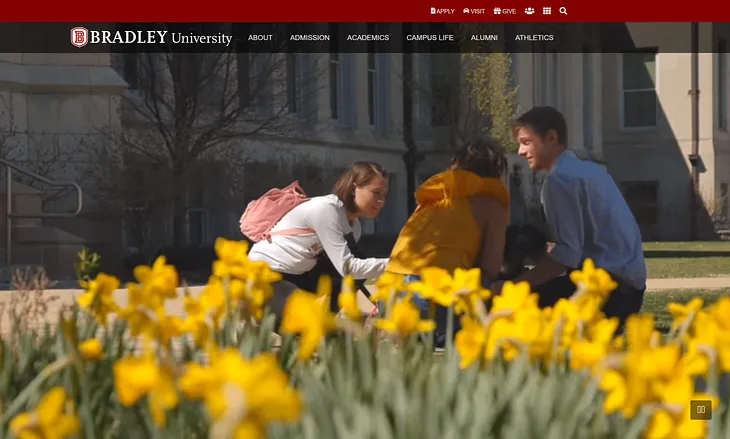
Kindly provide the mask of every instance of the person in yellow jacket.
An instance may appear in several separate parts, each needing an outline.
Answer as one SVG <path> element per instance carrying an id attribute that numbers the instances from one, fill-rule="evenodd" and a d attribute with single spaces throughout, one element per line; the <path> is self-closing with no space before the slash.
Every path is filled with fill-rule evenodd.
<path id="1" fill-rule="evenodd" d="M 448 169 L 430 178 L 420 186 L 415 195 L 418 206 L 399 234 L 385 270 L 392 273 L 404 275 L 406 283 L 420 280 L 419 275 L 422 268 L 438 266 L 451 272 L 458 268 L 467 269 L 481 267 L 484 285 L 496 280 L 502 265 L 510 201 L 508 191 L 502 180 L 507 171 L 507 160 L 501 147 L 492 141 L 484 139 L 478 139 L 468 143 L 457 151 Z M 440 345 L 445 335 L 446 309 L 438 307 L 436 312 L 437 340 Z M 428 303 L 416 295 L 414 302 L 421 310 L 424 318 L 428 313 Z"/>

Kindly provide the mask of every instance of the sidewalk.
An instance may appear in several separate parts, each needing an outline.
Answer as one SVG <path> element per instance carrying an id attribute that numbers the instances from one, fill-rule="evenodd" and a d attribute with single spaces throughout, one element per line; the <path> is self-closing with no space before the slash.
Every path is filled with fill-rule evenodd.
<path id="1" fill-rule="evenodd" d="M 724 276 L 720 277 L 690 278 L 676 278 L 654 279 L 647 279 L 647 291 L 658 291 L 684 289 L 721 289 L 723 288 L 730 289 L 730 276 Z"/>
<path id="2" fill-rule="evenodd" d="M 647 280 L 647 290 L 657 292 L 684 289 L 730 289 L 730 276 L 703 278 L 651 279 Z M 57 298 L 49 303 L 45 313 L 47 317 L 46 321 L 53 323 L 57 320 L 59 311 L 63 306 L 72 304 L 81 293 L 79 289 L 52 289 L 44 292 L 44 295 Z M 167 312 L 173 315 L 184 315 L 183 298 L 179 297 L 166 303 Z M 358 294 L 358 304 L 363 312 L 368 313 L 373 309 L 373 305 L 364 294 Z M 13 291 L 0 291 L 0 309 L 9 304 Z M 116 290 L 113 297 L 124 307 L 127 303 L 126 290 Z M 193 297 L 197 297 L 201 294 L 204 287 L 196 286 L 188 289 Z M 8 322 L 5 316 L 0 315 L 0 332 L 4 331 Z M 369 285 L 370 291 L 374 293 L 375 285 Z"/>

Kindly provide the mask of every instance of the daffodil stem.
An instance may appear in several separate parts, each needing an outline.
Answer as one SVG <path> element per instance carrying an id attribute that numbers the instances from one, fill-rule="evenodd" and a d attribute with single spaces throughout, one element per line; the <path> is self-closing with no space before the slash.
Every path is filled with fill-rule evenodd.
<path id="1" fill-rule="evenodd" d="M 573 293 L 569 299 L 570 301 L 575 302 L 576 302 L 586 294 L 587 290 L 586 286 L 583 282 L 579 282 L 577 290 Z"/>
<path id="2" fill-rule="evenodd" d="M 450 355 L 453 348 L 453 343 L 454 321 L 454 310 L 452 305 L 447 308 L 447 317 L 446 340 L 445 346 L 447 355 Z"/>
<path id="3" fill-rule="evenodd" d="M 345 332 L 346 344 L 346 362 L 347 370 L 350 376 L 354 376 L 353 365 L 354 361 L 353 360 L 353 338 L 352 334 Z"/>
<path id="4" fill-rule="evenodd" d="M 556 326 L 555 333 L 553 337 L 552 356 L 551 366 L 551 370 L 555 370 L 559 364 L 560 360 L 560 344 L 561 344 L 564 321 L 562 316 L 558 321 Z"/>
<path id="5" fill-rule="evenodd" d="M 0 417 L 0 425 L 4 425 L 10 417 L 14 416 L 19 411 L 30 395 L 32 395 L 45 380 L 64 369 L 73 363 L 73 357 L 67 356 L 55 361 L 43 369 L 20 393 L 13 401 L 9 408 Z"/>
<path id="6" fill-rule="evenodd" d="M 85 403 L 81 405 L 80 410 L 83 414 L 84 418 L 86 418 L 86 422 L 83 422 L 85 435 L 86 439 L 91 439 L 95 438 L 94 423 L 94 419 L 90 409 L 91 401 L 91 395 L 89 387 L 89 383 L 86 377 L 83 363 L 77 355 L 74 360 L 74 365 L 80 378 L 79 381 L 80 392 Z"/>
<path id="7" fill-rule="evenodd" d="M 428 319 L 431 321 L 435 321 L 436 317 L 436 304 L 432 301 L 429 300 L 428 305 Z M 435 341 L 436 331 L 431 331 L 428 335 L 428 339 L 430 340 L 430 344 L 428 347 L 432 352 L 435 345 Z"/>
<path id="8" fill-rule="evenodd" d="M 692 310 L 687 317 L 682 323 L 679 327 L 676 333 L 676 337 L 674 340 L 681 343 L 684 336 L 687 332 L 693 323 L 696 312 Z"/>

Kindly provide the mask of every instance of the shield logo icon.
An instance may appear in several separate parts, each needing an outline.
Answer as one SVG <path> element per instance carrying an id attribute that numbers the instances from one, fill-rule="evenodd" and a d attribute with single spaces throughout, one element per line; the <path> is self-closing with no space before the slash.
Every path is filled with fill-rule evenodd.
<path id="1" fill-rule="evenodd" d="M 77 47 L 84 47 L 89 41 L 89 32 L 87 28 L 81 27 L 74 27 L 71 31 L 70 37 L 71 39 L 71 44 Z"/>

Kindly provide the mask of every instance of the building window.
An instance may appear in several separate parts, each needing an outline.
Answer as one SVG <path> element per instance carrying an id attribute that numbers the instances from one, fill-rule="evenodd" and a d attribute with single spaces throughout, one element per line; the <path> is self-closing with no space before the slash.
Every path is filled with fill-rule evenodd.
<path id="1" fill-rule="evenodd" d="M 656 49 L 643 49 L 638 51 L 621 54 L 622 66 L 621 72 L 622 96 L 622 127 L 627 128 L 638 128 L 655 127 L 657 123 L 658 101 L 656 91 L 656 67 L 657 53 Z"/>
<path id="2" fill-rule="evenodd" d="M 557 51 L 549 49 L 548 43 L 540 43 L 535 45 L 532 55 L 533 65 L 533 101 L 535 105 L 549 105 L 558 108 L 560 107 L 560 90 L 559 57 Z"/>
<path id="3" fill-rule="evenodd" d="M 249 96 L 251 100 L 249 103 L 259 116 L 263 118 L 268 117 L 273 115 L 273 107 L 272 60 L 272 54 L 256 53 L 249 58 L 249 66 L 251 75 L 249 85 Z"/>
<path id="4" fill-rule="evenodd" d="M 123 212 L 123 244 L 126 251 L 132 253 L 138 253 L 144 251 L 146 239 L 146 225 L 149 219 L 146 207 L 124 207 Z"/>
<path id="5" fill-rule="evenodd" d="M 583 141 L 585 149 L 589 150 L 593 149 L 593 120 L 594 116 L 593 99 L 593 90 L 594 84 L 593 79 L 593 55 L 589 47 L 584 47 L 582 56 L 583 58 L 583 80 L 582 84 L 583 90 L 582 94 L 583 102 Z"/>
<path id="6" fill-rule="evenodd" d="M 718 116 L 718 128 L 723 131 L 727 131 L 728 127 L 728 77 L 727 62 L 728 58 L 727 49 L 728 51 L 726 39 L 719 39 L 717 49 L 718 63 L 717 71 L 718 79 L 718 108 L 717 112 Z"/>
<path id="7" fill-rule="evenodd" d="M 561 107 L 560 102 L 560 86 L 559 63 L 559 55 L 556 50 L 552 50 L 548 55 L 548 64 L 549 68 L 548 72 L 549 78 L 549 105 L 559 109 Z"/>
<path id="8" fill-rule="evenodd" d="M 376 55 L 375 41 L 368 41 L 367 46 L 367 76 L 368 110 L 369 126 L 376 126 L 377 84 Z M 375 35 L 377 31 L 376 23 L 367 23 L 367 27 L 366 34 L 371 35 Z"/>
<path id="9" fill-rule="evenodd" d="M 191 246 L 201 246 L 207 243 L 208 217 L 208 213 L 206 209 L 200 208 L 187 209 L 187 219 L 188 241 Z"/>
<path id="10" fill-rule="evenodd" d="M 139 88 L 139 78 L 138 55 L 135 51 L 131 53 L 124 53 L 123 58 L 123 76 L 125 81 L 129 84 L 129 89 L 135 90 Z"/>
<path id="11" fill-rule="evenodd" d="M 342 72 L 338 41 L 338 25 L 335 23 L 329 23 L 329 34 L 331 38 L 330 51 L 329 75 L 330 77 L 329 86 L 330 104 L 331 118 L 337 121 L 340 117 L 340 110 L 339 106 L 340 92 L 342 81 Z"/>
<path id="12" fill-rule="evenodd" d="M 244 110 L 248 109 L 251 103 L 251 60 L 248 51 L 248 41 L 244 38 L 236 43 L 236 48 L 237 52 L 236 57 L 237 91 L 240 108 Z"/>
<path id="13" fill-rule="evenodd" d="M 293 53 L 288 53 L 286 58 L 287 78 L 287 108 L 289 113 L 297 113 L 302 110 L 301 99 L 301 92 L 300 88 L 301 84 L 301 62 L 299 54 Z"/>
<path id="14" fill-rule="evenodd" d="M 658 181 L 647 181 L 645 182 L 623 182 L 620 184 L 622 193 L 634 216 L 637 222 L 641 226 L 651 226 L 656 225 L 658 218 Z"/>

